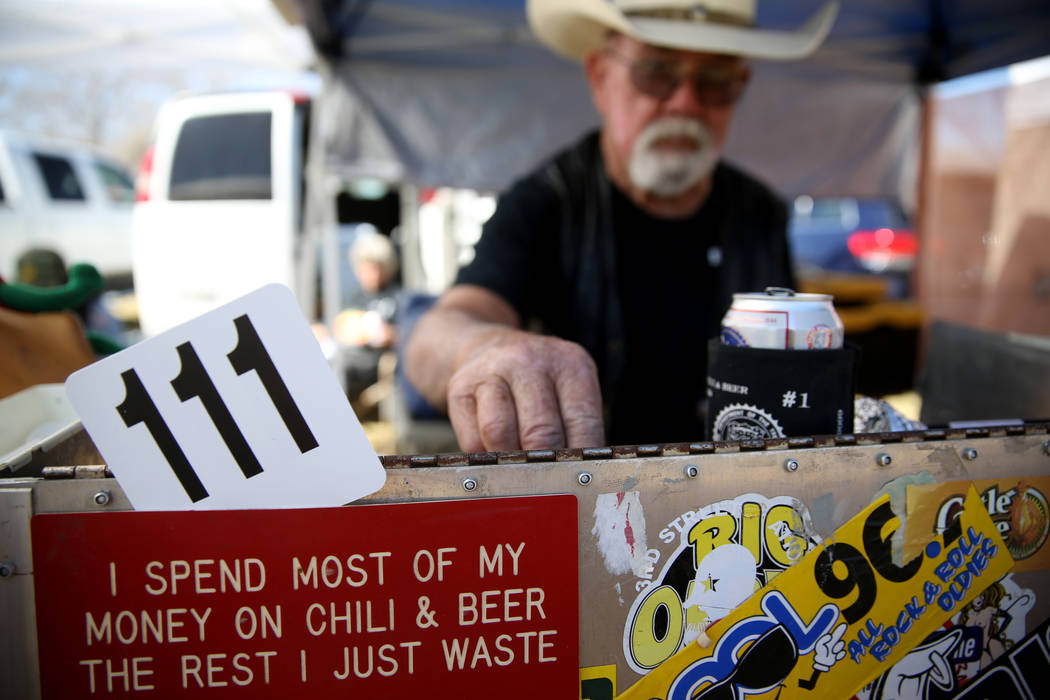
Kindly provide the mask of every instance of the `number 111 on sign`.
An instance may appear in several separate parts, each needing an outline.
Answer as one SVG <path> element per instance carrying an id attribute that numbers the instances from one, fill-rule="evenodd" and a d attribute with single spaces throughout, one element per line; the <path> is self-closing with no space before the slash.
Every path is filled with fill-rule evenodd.
<path id="1" fill-rule="evenodd" d="M 246 479 L 262 473 L 263 469 L 257 457 L 241 431 L 191 342 L 185 342 L 175 348 L 182 365 L 178 375 L 170 381 L 170 387 L 182 402 L 198 399 Z M 254 371 L 300 452 L 305 453 L 317 447 L 318 443 L 261 340 L 249 316 L 245 313 L 234 320 L 238 340 L 235 348 L 225 356 L 238 376 Z M 121 372 L 126 398 L 115 408 L 127 427 L 144 424 L 184 490 L 193 502 L 201 501 L 209 495 L 137 372 L 134 368 Z"/>

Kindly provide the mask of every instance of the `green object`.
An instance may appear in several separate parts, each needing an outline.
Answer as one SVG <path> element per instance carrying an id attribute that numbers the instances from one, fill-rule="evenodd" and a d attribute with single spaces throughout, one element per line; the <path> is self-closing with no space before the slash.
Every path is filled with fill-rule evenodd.
<path id="1" fill-rule="evenodd" d="M 0 305 L 21 311 L 34 312 L 57 311 L 77 308 L 85 303 L 103 289 L 103 278 L 93 265 L 81 263 L 72 265 L 69 270 L 68 281 L 63 285 L 51 287 L 41 287 L 16 283 L 0 283 Z"/>
<path id="2" fill-rule="evenodd" d="M 86 333 L 88 340 L 95 354 L 102 357 L 118 352 L 124 349 L 122 345 L 106 335 L 95 331 L 88 330 Z"/>
<path id="3" fill-rule="evenodd" d="M 20 311 L 35 313 L 59 311 L 79 308 L 99 293 L 103 287 L 103 277 L 92 264 L 80 263 L 70 266 L 68 273 L 68 280 L 62 285 L 44 287 L 21 283 L 9 283 L 0 281 L 0 305 Z M 119 343 L 105 335 L 89 330 L 86 334 L 89 342 L 96 355 L 103 356 L 111 354 L 124 348 Z"/>

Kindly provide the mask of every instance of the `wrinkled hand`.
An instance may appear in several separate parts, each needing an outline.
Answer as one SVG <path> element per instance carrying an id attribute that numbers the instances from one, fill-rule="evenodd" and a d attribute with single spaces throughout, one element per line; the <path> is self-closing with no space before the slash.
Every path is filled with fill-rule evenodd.
<path id="1" fill-rule="evenodd" d="M 470 452 L 600 446 L 604 444 L 600 389 L 594 362 L 581 346 L 564 340 L 511 329 L 505 329 L 489 335 L 471 350 L 448 382 L 448 413 L 462 450 Z"/>
<path id="2" fill-rule="evenodd" d="M 844 622 L 838 625 L 833 631 L 820 637 L 815 648 L 813 666 L 817 670 L 826 672 L 838 661 L 845 657 L 845 643 L 841 640 L 848 625 Z"/>

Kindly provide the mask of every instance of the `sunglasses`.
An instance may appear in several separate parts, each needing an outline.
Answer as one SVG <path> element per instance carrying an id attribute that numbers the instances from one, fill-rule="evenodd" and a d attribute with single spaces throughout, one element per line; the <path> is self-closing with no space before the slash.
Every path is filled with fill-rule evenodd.
<path id="1" fill-rule="evenodd" d="M 743 92 L 748 79 L 746 71 L 734 71 L 715 68 L 704 68 L 694 71 L 686 71 L 682 63 L 658 58 L 634 58 L 622 55 L 606 47 L 606 54 L 627 66 L 632 85 L 641 93 L 660 100 L 665 100 L 672 96 L 684 80 L 689 80 L 701 104 L 708 107 L 725 107 L 734 104 Z"/>

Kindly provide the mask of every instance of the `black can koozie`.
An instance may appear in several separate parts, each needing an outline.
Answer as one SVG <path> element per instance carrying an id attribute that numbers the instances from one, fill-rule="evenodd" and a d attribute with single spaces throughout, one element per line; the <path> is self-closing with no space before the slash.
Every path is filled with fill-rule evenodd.
<path id="1" fill-rule="evenodd" d="M 853 433 L 854 372 L 857 351 L 851 347 L 822 350 L 778 350 L 724 345 L 716 338 L 708 346 L 708 392 L 707 438 L 716 441 L 733 441 Z"/>

